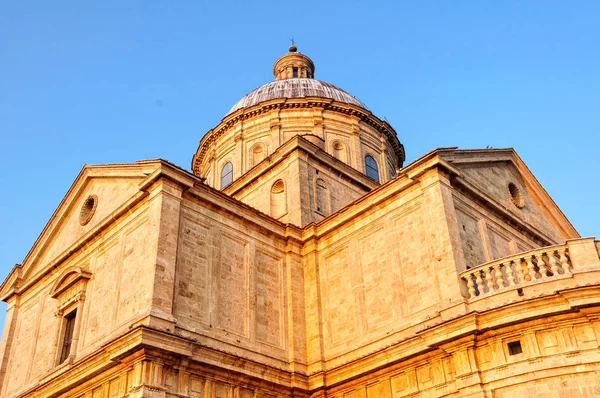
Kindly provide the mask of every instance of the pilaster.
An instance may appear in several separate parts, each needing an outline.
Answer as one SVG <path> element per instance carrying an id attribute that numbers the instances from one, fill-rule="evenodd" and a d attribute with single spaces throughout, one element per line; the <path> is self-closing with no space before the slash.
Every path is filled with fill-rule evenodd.
<path id="1" fill-rule="evenodd" d="M 365 167 L 363 157 L 361 139 L 360 118 L 354 115 L 350 117 L 351 123 L 351 140 L 352 150 L 351 152 L 354 156 L 350 160 L 350 165 L 361 173 L 365 174 Z"/>
<path id="2" fill-rule="evenodd" d="M 464 259 L 462 255 L 460 237 L 453 204 L 452 191 L 448 175 L 436 168 L 428 171 L 418 177 L 420 181 L 423 194 L 424 214 L 424 224 L 428 226 L 427 231 L 431 257 L 437 264 L 437 283 L 439 284 L 442 302 L 453 303 L 463 302 L 464 289 L 457 275 L 457 269 L 464 268 Z"/>
<path id="3" fill-rule="evenodd" d="M 173 331 L 175 319 L 173 315 L 174 293 L 175 289 L 176 269 L 181 204 L 183 192 L 188 188 L 166 178 L 162 178 L 153 186 L 151 195 L 156 193 L 157 199 L 151 202 L 151 212 L 156 230 L 156 256 L 154 270 L 154 279 L 151 308 L 151 324 L 162 330 Z"/>
<path id="4" fill-rule="evenodd" d="M 8 301 L 8 307 L 6 311 L 6 315 L 2 337 L 0 344 L 0 386 L 4 385 L 4 379 L 10 356 L 10 348 L 12 344 L 16 327 L 19 310 L 20 295 L 13 295 Z M 2 392 L 2 388 L 0 388 L 0 395 Z"/>

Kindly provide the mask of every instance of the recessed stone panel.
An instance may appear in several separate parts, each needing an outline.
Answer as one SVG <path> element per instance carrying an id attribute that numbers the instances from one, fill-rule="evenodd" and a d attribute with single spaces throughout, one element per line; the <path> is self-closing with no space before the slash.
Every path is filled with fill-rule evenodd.
<path id="1" fill-rule="evenodd" d="M 178 261 L 178 273 L 176 281 L 176 301 L 175 310 L 178 317 L 187 318 L 208 325 L 209 321 L 209 300 L 211 292 L 210 262 L 212 249 L 210 232 L 208 226 L 203 225 L 197 220 L 193 218 L 182 217 L 181 222 Z"/>
<path id="2" fill-rule="evenodd" d="M 367 393 L 367 398 L 387 398 L 391 397 L 390 383 L 389 379 L 385 379 L 369 385 L 368 384 L 366 389 Z"/>
<path id="3" fill-rule="evenodd" d="M 404 317 L 418 312 L 439 302 L 440 296 L 434 265 L 430 256 L 429 247 L 430 243 L 426 233 L 426 229 L 419 206 L 396 220 L 394 226 L 398 234 L 398 240 L 401 244 L 402 249 L 397 252 L 398 259 L 396 265 L 400 272 L 402 313 Z"/>
<path id="4" fill-rule="evenodd" d="M 399 282 L 397 274 L 397 268 L 391 260 L 389 253 L 389 249 L 386 245 L 386 233 L 384 229 L 366 231 L 366 236 L 362 238 L 359 242 L 361 257 L 361 261 L 356 264 L 362 271 L 362 280 L 364 288 L 365 305 L 367 329 L 372 330 L 395 320 L 394 306 L 398 304 L 394 302 L 394 292 L 397 291 Z"/>
<path id="5" fill-rule="evenodd" d="M 326 321 L 329 326 L 330 340 L 333 346 L 357 335 L 358 331 L 357 316 L 357 303 L 353 289 L 353 271 L 350 266 L 349 248 L 344 246 L 325 257 L 324 262 L 325 273 L 323 287 L 325 292 L 326 308 Z"/>
<path id="6" fill-rule="evenodd" d="M 486 262 L 484 247 L 477 219 L 463 211 L 456 209 L 457 220 L 461 238 L 465 260 L 467 267 L 473 267 Z"/>
<path id="7" fill-rule="evenodd" d="M 132 319 L 138 312 L 139 308 L 146 308 L 151 299 L 151 290 L 152 278 L 142 278 L 152 258 L 155 254 L 152 249 L 153 245 L 146 246 L 147 237 L 144 233 L 148 231 L 146 218 L 142 218 L 135 225 L 128 229 L 124 236 L 121 275 L 121 281 L 120 285 L 124 287 L 129 286 L 134 280 L 136 284 L 143 284 L 145 288 L 138 288 L 134 289 L 124 288 L 120 289 L 118 295 L 119 299 L 118 306 L 118 310 L 116 319 L 117 325 L 121 325 Z M 111 267 L 114 273 L 114 263 Z M 114 290 L 109 293 L 114 295 Z M 114 278 L 108 278 L 109 281 Z"/>
<path id="8" fill-rule="evenodd" d="M 597 347 L 598 342 L 597 341 L 596 335 L 591 325 L 578 325 L 573 328 L 573 330 L 577 344 L 580 348 Z"/>
<path id="9" fill-rule="evenodd" d="M 493 259 L 497 259 L 505 257 L 511 254 L 510 244 L 508 239 L 493 229 L 488 226 L 488 231 L 490 250 Z"/>
<path id="10" fill-rule="evenodd" d="M 393 375 L 390 379 L 392 396 L 395 398 L 400 398 L 405 396 L 408 394 L 418 391 L 415 370 L 408 370 L 408 371 L 395 375 Z"/>
<path id="11" fill-rule="evenodd" d="M 220 250 L 219 261 L 216 265 L 217 269 L 216 274 L 216 280 L 217 310 L 215 314 L 216 320 L 216 324 L 222 329 L 241 336 L 248 337 L 248 272 L 247 245 L 245 241 L 227 234 L 222 233 L 220 237 Z"/>
<path id="12" fill-rule="evenodd" d="M 257 340 L 278 347 L 282 345 L 281 337 L 282 325 L 282 307 L 283 303 L 282 292 L 281 270 L 282 264 L 281 259 L 258 249 L 255 254 L 255 289 L 256 293 L 255 314 L 255 335 Z"/>

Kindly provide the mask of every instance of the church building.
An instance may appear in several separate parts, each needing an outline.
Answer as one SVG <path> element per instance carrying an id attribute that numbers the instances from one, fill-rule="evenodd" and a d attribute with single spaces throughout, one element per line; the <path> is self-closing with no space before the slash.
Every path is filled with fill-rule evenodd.
<path id="1" fill-rule="evenodd" d="M 405 149 L 392 126 L 372 113 L 360 100 L 338 87 L 315 78 L 315 63 L 293 46 L 273 64 L 274 80 L 246 94 L 200 141 L 191 161 L 191 173 L 162 159 L 84 166 L 22 263 L 15 266 L 0 287 L 0 296 L 8 305 L 0 347 L 0 397 L 145 398 L 275 398 L 582 397 L 600 397 L 600 241 L 579 234 L 513 149 L 436 149 L 405 165 Z"/>

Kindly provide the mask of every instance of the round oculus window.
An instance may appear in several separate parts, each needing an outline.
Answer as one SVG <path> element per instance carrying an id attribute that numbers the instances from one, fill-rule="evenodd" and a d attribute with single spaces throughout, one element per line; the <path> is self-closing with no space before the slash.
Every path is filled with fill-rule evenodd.
<path id="1" fill-rule="evenodd" d="M 82 206 L 80 213 L 79 221 L 81 225 L 86 225 L 92 218 L 95 212 L 97 205 L 98 199 L 96 195 L 90 195 L 85 201 Z"/>
<path id="2" fill-rule="evenodd" d="M 520 209 L 524 207 L 525 205 L 524 199 L 522 194 L 519 188 L 513 183 L 509 183 L 508 185 L 508 189 L 509 197 L 511 201 L 516 207 Z"/>

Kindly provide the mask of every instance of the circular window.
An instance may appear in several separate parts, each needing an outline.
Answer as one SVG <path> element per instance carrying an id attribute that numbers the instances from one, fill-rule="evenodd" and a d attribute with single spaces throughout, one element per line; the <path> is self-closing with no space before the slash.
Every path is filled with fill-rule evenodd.
<path id="1" fill-rule="evenodd" d="M 509 183 L 508 186 L 509 197 L 511 201 L 515 206 L 519 208 L 524 208 L 525 204 L 523 197 L 518 187 L 513 183 Z"/>
<path id="2" fill-rule="evenodd" d="M 81 209 L 80 214 L 79 220 L 81 225 L 86 225 L 90 221 L 94 214 L 97 206 L 98 199 L 96 195 L 90 195 L 85 201 Z"/>

